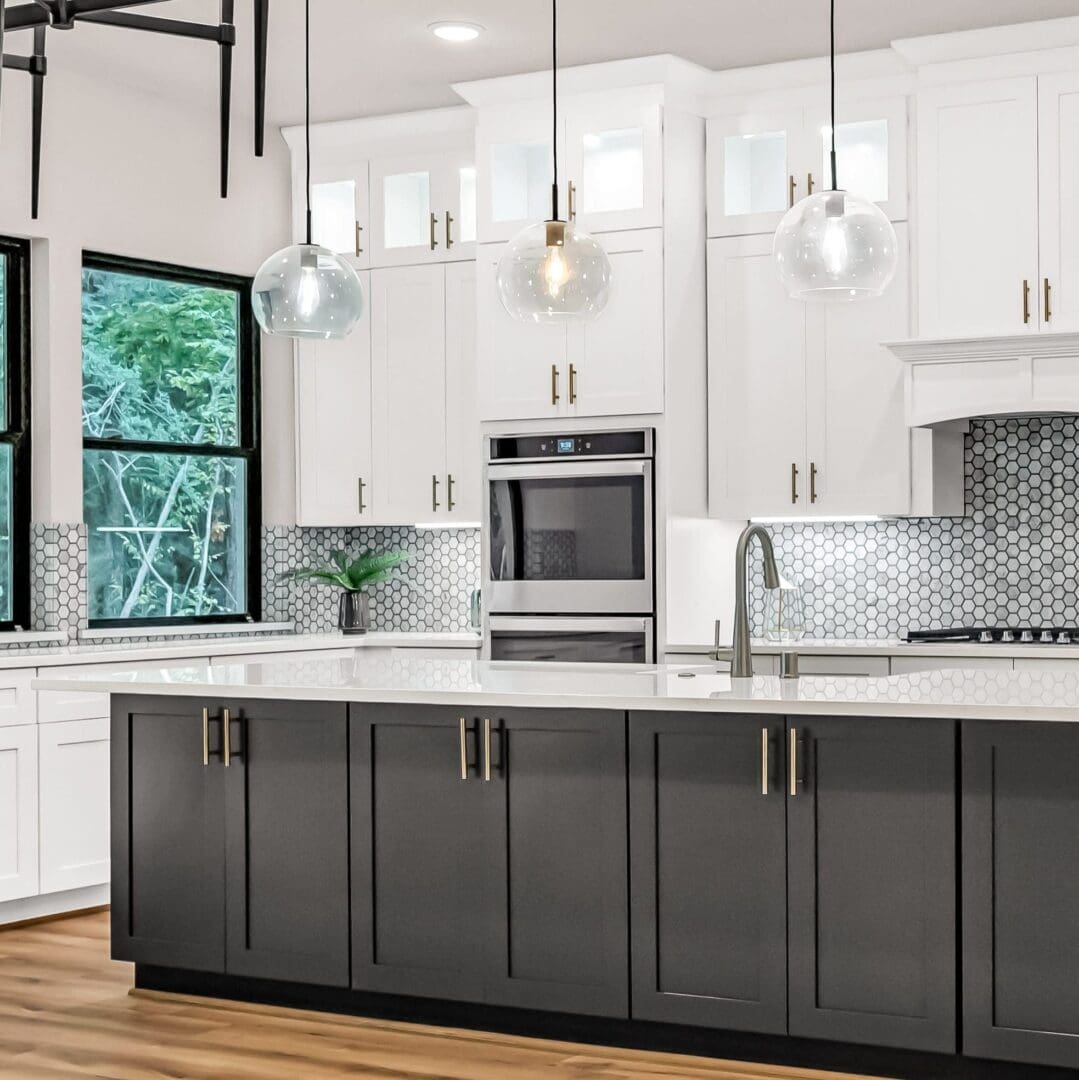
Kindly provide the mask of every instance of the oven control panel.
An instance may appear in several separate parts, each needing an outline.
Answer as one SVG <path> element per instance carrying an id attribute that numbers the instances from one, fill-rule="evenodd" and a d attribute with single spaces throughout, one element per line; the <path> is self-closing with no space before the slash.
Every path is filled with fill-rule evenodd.
<path id="1" fill-rule="evenodd" d="M 652 453 L 652 431 L 628 431 L 502 436 L 492 437 L 490 441 L 490 458 L 492 462 L 600 457 L 650 457 Z"/>

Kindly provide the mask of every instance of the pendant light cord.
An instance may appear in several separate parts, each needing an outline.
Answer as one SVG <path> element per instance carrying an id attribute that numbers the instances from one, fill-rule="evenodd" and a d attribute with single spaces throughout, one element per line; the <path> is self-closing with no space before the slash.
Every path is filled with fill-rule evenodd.
<path id="1" fill-rule="evenodd" d="M 830 82 L 831 104 L 831 140 L 830 155 L 831 177 L 831 190 L 838 191 L 837 176 L 836 135 L 836 60 L 835 37 L 835 0 L 831 0 L 830 9 Z"/>
<path id="2" fill-rule="evenodd" d="M 558 0 L 552 0 L 552 87 L 553 121 L 552 144 L 553 156 L 552 221 L 559 220 L 558 130 L 558 101 L 557 14 Z"/>
<path id="3" fill-rule="evenodd" d="M 310 0 L 305 0 L 305 144 L 306 166 L 306 243 L 310 246 L 313 242 L 311 196 L 311 178 L 310 101 L 311 97 L 310 86 Z"/>

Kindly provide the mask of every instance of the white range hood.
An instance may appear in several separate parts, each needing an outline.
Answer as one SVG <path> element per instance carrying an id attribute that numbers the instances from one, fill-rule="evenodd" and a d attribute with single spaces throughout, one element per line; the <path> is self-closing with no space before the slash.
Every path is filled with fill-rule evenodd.
<path id="1" fill-rule="evenodd" d="M 1064 413 L 1079 413 L 1079 333 L 1031 333 L 1009 337 L 921 340 L 886 343 L 886 347 L 906 366 L 906 422 L 912 428 L 933 427 L 978 417 Z"/>

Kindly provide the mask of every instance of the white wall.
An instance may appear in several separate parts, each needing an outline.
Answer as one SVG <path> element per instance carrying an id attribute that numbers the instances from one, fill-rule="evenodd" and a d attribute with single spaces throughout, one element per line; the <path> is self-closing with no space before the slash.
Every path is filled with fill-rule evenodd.
<path id="1" fill-rule="evenodd" d="M 33 517 L 40 522 L 82 521 L 80 292 L 81 253 L 87 249 L 251 276 L 266 255 L 289 241 L 289 171 L 286 147 L 278 132 L 268 129 L 264 159 L 253 157 L 249 41 L 236 48 L 230 198 L 222 201 L 218 194 L 217 58 L 212 46 L 111 29 L 83 27 L 49 34 L 50 69 L 46 81 L 40 218 L 30 220 L 30 78 L 18 72 L 4 72 L 0 156 L 0 233 L 34 238 L 33 460 Z M 262 337 L 264 522 L 289 525 L 294 519 L 294 490 L 291 346 Z M 77 48 L 90 46 L 87 33 L 125 34 L 133 47 L 160 52 L 162 64 L 184 62 L 205 69 L 204 99 L 182 104 L 151 86 L 124 86 L 76 72 L 62 61 Z M 29 51 L 28 34 L 8 35 L 7 51 Z"/>

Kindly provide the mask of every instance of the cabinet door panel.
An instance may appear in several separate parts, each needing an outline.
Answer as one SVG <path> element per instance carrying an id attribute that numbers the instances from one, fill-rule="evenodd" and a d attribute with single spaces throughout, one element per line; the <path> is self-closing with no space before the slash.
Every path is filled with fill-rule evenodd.
<path id="1" fill-rule="evenodd" d="M 175 700 L 116 696 L 112 698 L 111 742 L 112 898 L 112 958 L 194 970 L 225 971 L 225 916 L 224 789 L 221 762 L 222 741 L 219 703 L 189 697 Z M 203 765 L 203 706 L 210 710 L 209 764 Z"/>
<path id="2" fill-rule="evenodd" d="M 38 843 L 38 750 L 36 725 L 0 726 L 0 902 L 37 895 L 39 888 Z"/>
<path id="3" fill-rule="evenodd" d="M 226 845 L 228 913 L 226 969 L 230 974 L 345 987 L 349 984 L 348 761 L 347 742 L 347 705 L 301 702 L 245 702 L 231 704 L 231 763 L 226 776 Z"/>
<path id="4" fill-rule="evenodd" d="M 105 717 L 39 725 L 41 892 L 46 893 L 106 883 L 109 879 L 109 719 Z"/>
<path id="5" fill-rule="evenodd" d="M 962 803 L 963 898 L 964 1053 L 1079 1069 L 1079 985 L 1075 977 L 1079 946 L 1079 922 L 1076 918 L 1076 883 L 1079 879 L 1079 789 L 1075 777 L 1079 732 L 1073 725 L 970 723 L 963 724 Z"/>
<path id="6" fill-rule="evenodd" d="M 374 451 L 375 500 L 379 522 L 400 525 L 432 520 L 445 505 L 446 412 L 445 408 L 446 288 L 445 269 L 439 265 L 378 270 L 372 273 L 371 309 L 373 354 L 372 379 L 374 405 L 371 428 Z"/>
<path id="7" fill-rule="evenodd" d="M 371 358 L 371 321 L 365 317 L 348 338 L 340 341 L 300 342 L 295 354 L 297 437 L 297 522 L 303 526 L 349 526 L 373 523 L 372 453 L 370 417 L 372 413 Z M 371 274 L 366 272 L 359 274 L 367 297 L 371 295 Z"/>
<path id="8" fill-rule="evenodd" d="M 0 671 L 0 726 L 18 726 L 36 723 L 37 718 L 37 708 L 36 695 L 29 685 L 35 674 L 33 669 Z"/>
<path id="9" fill-rule="evenodd" d="M 445 512 L 453 520 L 471 522 L 480 521 L 482 452 L 479 418 L 476 346 L 477 332 L 475 263 L 459 263 L 446 267 L 446 458 L 447 482 Z"/>
<path id="10" fill-rule="evenodd" d="M 1079 75 L 1071 72 L 1042 76 L 1038 81 L 1039 119 L 1040 251 L 1042 280 L 1039 284 L 1041 293 L 1040 315 L 1043 329 L 1054 331 L 1075 331 L 1079 326 L 1079 208 L 1074 195 L 1079 188 Z M 1047 279 L 1050 287 L 1049 308 L 1046 312 L 1044 287 Z"/>
<path id="11" fill-rule="evenodd" d="M 771 236 L 709 241 L 709 511 L 712 516 L 730 519 L 809 512 L 809 477 L 805 475 L 806 421 L 806 305 L 789 298 L 779 280 L 772 255 Z M 792 487 L 792 465 L 798 472 Z"/>
<path id="12" fill-rule="evenodd" d="M 312 168 L 312 188 L 311 195 L 313 236 L 314 242 L 346 257 L 352 266 L 359 270 L 369 267 L 370 253 L 368 163 L 364 161 L 344 166 L 336 166 L 316 161 Z M 297 196 L 294 205 L 293 235 L 303 237 L 306 227 L 306 203 L 303 197 L 306 185 L 302 156 L 298 156 L 294 164 L 293 189 Z"/>
<path id="13" fill-rule="evenodd" d="M 787 1024 L 786 875 L 786 834 L 783 755 L 785 725 L 775 718 L 724 716 L 721 723 L 709 716 L 635 713 L 630 716 L 630 777 L 633 1010 L 634 1018 L 751 1031 L 785 1033 Z M 769 742 L 766 767 L 762 739 L 765 731 Z"/>
<path id="14" fill-rule="evenodd" d="M 946 722 L 891 719 L 875 721 L 807 718 L 806 723 L 790 722 L 798 741 L 798 794 L 788 799 L 789 1030 L 791 1035 L 945 1052 L 956 1050 L 956 965 L 955 728 Z"/>
<path id="15" fill-rule="evenodd" d="M 608 306 L 597 319 L 570 330 L 570 359 L 575 367 L 568 388 L 570 410 L 577 416 L 663 412 L 664 397 L 664 275 L 663 235 L 661 230 L 642 230 L 604 236 L 603 242 L 611 263 L 614 282 Z"/>
<path id="16" fill-rule="evenodd" d="M 438 159 L 428 155 L 412 155 L 398 157 L 373 159 L 370 164 L 371 244 L 370 266 L 380 268 L 444 260 L 442 209 L 437 203 L 439 178 L 437 169 Z"/>
<path id="17" fill-rule="evenodd" d="M 484 331 L 478 337 L 478 369 L 482 420 L 506 420 L 553 417 L 566 414 L 568 406 L 568 337 L 566 328 L 520 322 L 508 314 L 499 297 L 497 283 L 497 266 L 504 247 L 481 247 L 476 266 L 478 320 Z"/>
<path id="18" fill-rule="evenodd" d="M 1038 329 L 1038 179 L 1037 80 L 1026 77 L 932 88 L 918 96 L 919 334 L 925 338 L 1019 333 Z M 1031 287 L 1030 321 L 1023 322 L 1023 280 Z"/>
<path id="19" fill-rule="evenodd" d="M 486 915 L 487 881 L 492 858 L 486 842 L 484 794 L 476 765 L 478 720 L 466 715 L 468 780 L 461 780 L 460 711 L 424 706 L 358 705 L 351 707 L 351 778 L 353 946 L 353 988 L 449 999 L 481 1001 L 484 995 L 485 937 L 494 931 Z"/>
<path id="20" fill-rule="evenodd" d="M 910 269 L 906 224 L 897 227 L 899 262 L 895 279 L 881 298 L 848 305 L 820 305 L 808 313 L 807 408 L 807 450 L 810 472 L 808 480 L 810 512 L 826 515 L 867 514 L 896 515 L 911 512 L 911 437 L 905 416 L 903 364 L 880 343 L 910 337 Z"/>
<path id="21" fill-rule="evenodd" d="M 490 954 L 489 1002 L 515 1006 L 608 1016 L 628 1016 L 627 830 L 625 784 L 625 715 L 576 709 L 562 715 L 553 711 L 516 709 L 497 719 L 492 737 L 493 783 L 486 785 L 491 895 L 488 905 Z"/>

